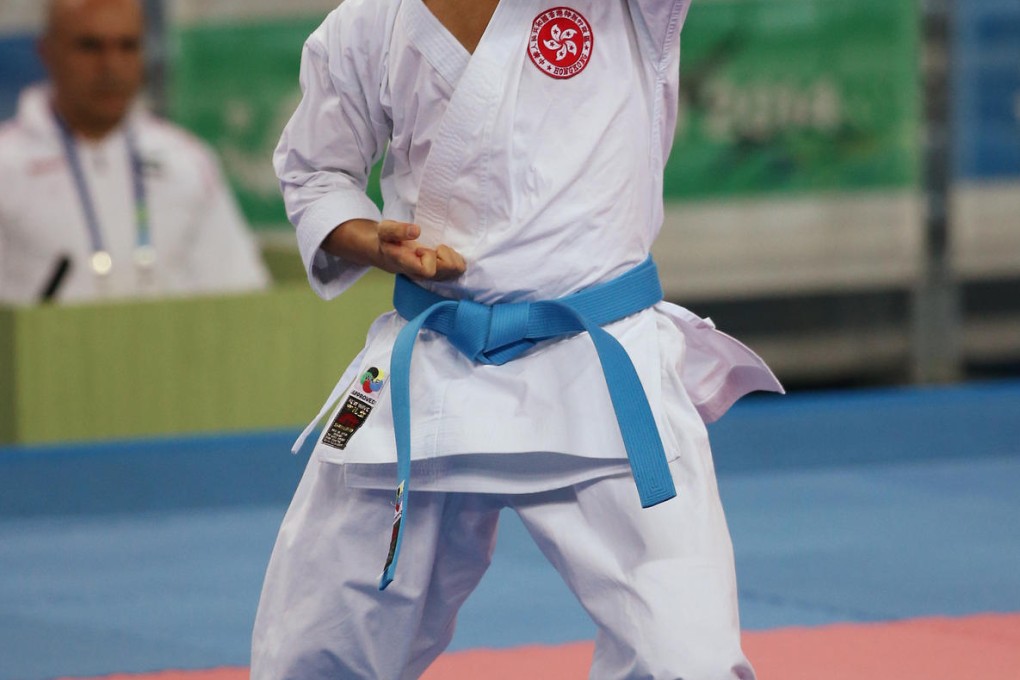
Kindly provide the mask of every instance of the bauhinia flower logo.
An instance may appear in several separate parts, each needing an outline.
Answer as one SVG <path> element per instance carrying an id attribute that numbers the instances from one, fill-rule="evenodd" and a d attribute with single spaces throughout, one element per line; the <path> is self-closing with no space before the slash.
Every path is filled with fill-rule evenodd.
<path id="1" fill-rule="evenodd" d="M 594 40 L 590 24 L 578 11 L 563 7 L 559 7 L 544 12 L 534 19 L 528 50 L 530 58 L 537 67 L 552 78 L 565 79 L 571 78 L 584 70 L 591 58 Z"/>
<path id="2" fill-rule="evenodd" d="M 580 32 L 574 28 L 561 29 L 559 24 L 553 23 L 552 27 L 550 30 L 551 38 L 544 41 L 545 47 L 549 50 L 557 50 L 555 57 L 556 62 L 564 60 L 568 53 L 574 55 L 578 54 L 579 50 L 577 44 L 574 39 Z"/>

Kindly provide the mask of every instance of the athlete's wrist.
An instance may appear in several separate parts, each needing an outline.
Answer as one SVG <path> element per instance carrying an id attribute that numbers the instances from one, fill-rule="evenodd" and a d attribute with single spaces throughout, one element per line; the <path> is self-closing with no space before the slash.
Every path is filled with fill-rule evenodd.
<path id="1" fill-rule="evenodd" d="M 324 240 L 321 247 L 326 252 L 356 265 L 382 267 L 378 223 L 368 219 L 353 219 L 342 223 L 332 230 Z"/>

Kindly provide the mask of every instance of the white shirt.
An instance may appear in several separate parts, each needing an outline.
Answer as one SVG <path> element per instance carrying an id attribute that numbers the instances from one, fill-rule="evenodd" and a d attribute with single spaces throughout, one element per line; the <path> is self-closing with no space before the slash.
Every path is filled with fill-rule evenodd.
<path id="1" fill-rule="evenodd" d="M 365 270 L 325 253 L 319 246 L 334 226 L 353 218 L 403 220 L 421 225 L 425 244 L 446 243 L 464 255 L 468 270 L 458 280 L 426 286 L 445 296 L 486 302 L 554 299 L 610 279 L 645 261 L 663 220 L 662 176 L 675 128 L 679 70 L 679 35 L 688 4 L 686 0 L 572 0 L 556 48 L 573 41 L 572 55 L 587 54 L 583 67 L 570 78 L 552 77 L 539 66 L 533 36 L 551 40 L 541 29 L 558 3 L 539 0 L 501 1 L 474 55 L 470 55 L 419 0 L 347 0 L 314 32 L 305 45 L 301 74 L 304 98 L 284 132 L 274 160 L 312 287 L 327 300 L 349 287 Z M 413 483 L 418 489 L 450 474 L 449 455 L 554 453 L 620 463 L 626 456 L 595 352 L 585 335 L 550 342 L 503 366 L 475 365 L 434 332 L 419 336 L 411 375 Z M 705 430 L 701 421 L 718 418 L 739 396 L 753 389 L 782 390 L 770 371 L 751 351 L 686 310 L 664 303 L 606 327 L 625 346 L 642 380 L 670 461 Z M 363 466 L 394 461 L 389 398 L 380 390 L 370 412 L 342 448 L 319 442 L 316 451 L 323 459 Z M 405 322 L 391 313 L 379 319 L 369 332 L 366 348 L 339 382 L 335 397 L 371 366 L 387 374 L 393 341 Z M 364 195 L 369 169 L 384 153 L 382 214 Z"/>
<path id="2" fill-rule="evenodd" d="M 87 189 L 95 210 L 103 247 L 114 263 L 108 276 L 97 276 L 89 263 L 95 248 L 46 86 L 34 86 L 22 92 L 16 118 L 0 127 L 0 302 L 26 304 L 37 302 L 63 256 L 70 259 L 70 268 L 55 298 L 64 303 L 116 298 L 255 290 L 265 288 L 270 280 L 252 236 L 210 150 L 189 133 L 135 109 L 124 124 L 97 142 L 78 138 L 75 142 Z M 144 269 L 134 263 L 138 234 L 127 128 L 131 131 L 142 162 L 150 236 L 156 257 L 155 265 Z"/>

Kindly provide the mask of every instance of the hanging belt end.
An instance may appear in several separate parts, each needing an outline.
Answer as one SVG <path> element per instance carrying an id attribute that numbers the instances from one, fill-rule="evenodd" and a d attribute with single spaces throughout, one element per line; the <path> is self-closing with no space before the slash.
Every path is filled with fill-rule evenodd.
<path id="1" fill-rule="evenodd" d="M 407 487 L 407 481 L 405 477 L 400 483 L 397 489 L 395 503 L 395 512 L 392 527 L 390 544 L 379 587 L 380 592 L 385 590 L 394 580 L 402 539 L 402 522 L 406 506 L 405 494 Z"/>
<path id="2" fill-rule="evenodd" d="M 642 507 L 645 509 L 650 508 L 676 497 L 677 493 L 671 479 L 667 486 L 649 490 L 639 493 Z"/>

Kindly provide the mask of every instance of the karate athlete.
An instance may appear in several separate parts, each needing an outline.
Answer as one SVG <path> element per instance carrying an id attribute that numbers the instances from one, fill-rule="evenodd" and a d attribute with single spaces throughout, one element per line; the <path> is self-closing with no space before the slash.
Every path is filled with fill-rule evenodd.
<path id="1" fill-rule="evenodd" d="M 145 113 L 136 100 L 142 80 L 142 12 L 138 0 L 52 0 L 39 48 L 50 76 L 48 84 L 30 87 L 21 94 L 16 118 L 0 128 L 0 303 L 29 304 L 48 299 L 64 302 L 126 297 L 240 291 L 265 288 L 269 280 L 255 243 L 209 149 L 182 130 Z"/>
<path id="2" fill-rule="evenodd" d="M 302 64 L 303 99 L 283 134 L 274 159 L 312 288 L 326 300 L 341 294 L 371 266 L 396 273 L 395 308 L 371 325 L 365 347 L 341 378 L 319 418 L 327 417 L 270 559 L 253 635 L 253 679 L 417 678 L 450 642 L 458 608 L 483 576 L 493 550 L 499 511 L 512 508 L 599 627 L 591 677 L 714 680 L 755 677 L 740 645 L 732 548 L 719 498 L 705 426 L 750 389 L 782 390 L 772 374 L 752 352 L 689 311 L 664 302 L 649 252 L 663 219 L 662 174 L 674 133 L 678 96 L 680 35 L 688 0 L 503 0 L 347 0 L 307 39 Z M 383 212 L 364 195 L 369 170 L 382 157 Z"/>

